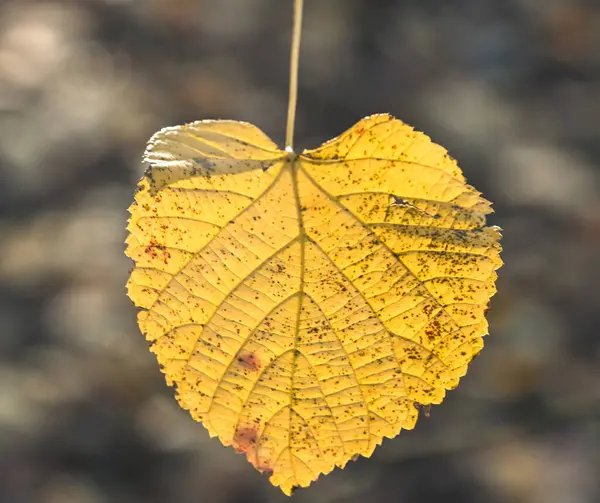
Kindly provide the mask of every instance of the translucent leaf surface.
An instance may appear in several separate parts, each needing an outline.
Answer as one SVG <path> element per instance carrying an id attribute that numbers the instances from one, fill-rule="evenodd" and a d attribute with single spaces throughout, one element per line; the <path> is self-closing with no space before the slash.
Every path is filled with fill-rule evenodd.
<path id="1" fill-rule="evenodd" d="M 138 324 L 149 341 L 169 384 L 176 385 L 178 402 L 225 444 L 234 447 L 287 494 L 359 455 L 369 456 L 382 439 L 414 427 L 420 406 L 441 403 L 447 390 L 456 387 L 470 360 L 481 350 L 488 327 L 483 313 L 495 289 L 496 269 L 501 265 L 498 227 L 484 227 L 491 205 L 467 184 L 455 160 L 426 136 L 386 114 L 367 117 L 336 139 L 298 156 L 283 151 L 251 124 L 229 121 L 202 121 L 159 131 L 150 141 L 144 160 L 151 164 L 139 185 L 131 211 L 126 254 L 136 262 L 128 284 L 129 295 L 139 308 Z"/>

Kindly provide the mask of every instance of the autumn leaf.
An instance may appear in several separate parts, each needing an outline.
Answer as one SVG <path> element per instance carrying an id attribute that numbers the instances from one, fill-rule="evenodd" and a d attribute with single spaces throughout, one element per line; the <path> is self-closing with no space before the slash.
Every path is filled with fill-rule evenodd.
<path id="1" fill-rule="evenodd" d="M 231 445 L 287 494 L 361 455 L 369 457 L 382 440 L 414 427 L 420 407 L 441 403 L 447 390 L 455 388 L 472 358 L 481 350 L 488 327 L 484 313 L 495 290 L 496 270 L 501 265 L 498 227 L 484 226 L 491 206 L 464 178 L 454 159 L 427 137 L 388 115 L 373 115 L 317 149 L 298 155 L 281 150 L 254 125 L 231 121 L 202 121 L 165 129 L 152 136 L 144 158 L 151 165 L 138 185 L 128 228 L 127 254 L 136 263 L 128 283 L 129 296 L 140 309 L 138 321 L 169 383 L 176 386 L 178 403 L 225 445 Z"/>

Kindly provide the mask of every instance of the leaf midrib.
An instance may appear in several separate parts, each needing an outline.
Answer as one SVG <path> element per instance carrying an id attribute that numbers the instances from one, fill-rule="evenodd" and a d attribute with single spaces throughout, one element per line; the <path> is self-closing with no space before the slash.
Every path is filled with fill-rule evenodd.
<path id="1" fill-rule="evenodd" d="M 291 173 L 292 183 L 298 222 L 298 239 L 300 246 L 300 271 L 299 294 L 293 343 L 292 367 L 291 371 L 290 390 L 288 417 L 288 448 L 291 456 L 292 454 L 292 431 L 291 427 L 292 419 L 292 411 L 294 404 L 295 397 L 294 386 L 294 378 L 297 365 L 298 351 L 298 345 L 300 329 L 300 322 L 304 299 L 305 275 L 305 254 L 306 234 L 303 219 L 300 197 L 298 179 L 298 171 L 300 166 L 297 161 L 298 157 L 295 153 L 289 153 L 287 162 Z"/>

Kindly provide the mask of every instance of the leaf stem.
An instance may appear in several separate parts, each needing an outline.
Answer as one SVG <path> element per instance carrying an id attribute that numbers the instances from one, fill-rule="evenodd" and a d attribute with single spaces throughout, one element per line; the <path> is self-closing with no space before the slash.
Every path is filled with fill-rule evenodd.
<path id="1" fill-rule="evenodd" d="M 285 146 L 286 151 L 293 153 L 293 148 L 294 130 L 297 100 L 298 86 L 298 72 L 303 10 L 303 0 L 294 0 L 293 28 L 290 61 L 290 79 L 289 88 L 288 107 L 287 124 Z"/>

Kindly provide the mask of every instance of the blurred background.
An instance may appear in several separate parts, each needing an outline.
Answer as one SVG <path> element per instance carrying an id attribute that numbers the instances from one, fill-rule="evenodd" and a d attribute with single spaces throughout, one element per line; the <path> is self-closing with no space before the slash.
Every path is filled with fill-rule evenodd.
<path id="1" fill-rule="evenodd" d="M 13 0 L 0 3 L 0 503 L 222 503 L 281 502 L 288 500 L 231 449 L 225 449 L 177 406 L 135 322 L 135 310 L 124 293 L 130 262 L 123 254 L 128 204 L 144 167 L 139 162 L 147 139 L 159 128 L 202 118 L 233 118 L 253 122 L 281 144 L 284 139 L 292 0 Z M 409 432 L 377 449 L 371 460 L 361 459 L 294 494 L 297 502 L 390 502 L 591 503 L 600 501 L 600 21 L 600 2 L 592 0 L 306 0 L 296 145 L 313 148 L 373 112 L 389 112 L 426 132 L 458 159 L 469 181 L 496 204 L 491 223 L 504 227 L 504 267 L 500 270 L 499 291 L 490 309 L 491 335 L 460 387 Z"/>

